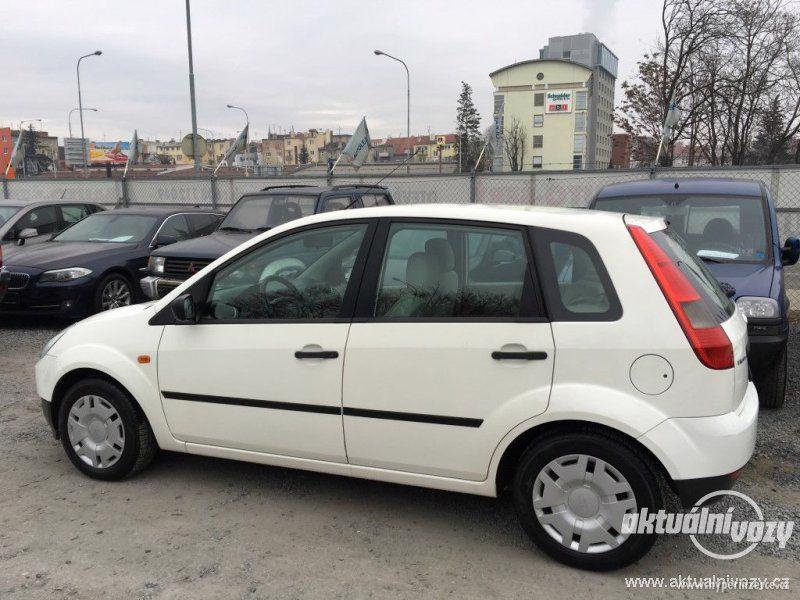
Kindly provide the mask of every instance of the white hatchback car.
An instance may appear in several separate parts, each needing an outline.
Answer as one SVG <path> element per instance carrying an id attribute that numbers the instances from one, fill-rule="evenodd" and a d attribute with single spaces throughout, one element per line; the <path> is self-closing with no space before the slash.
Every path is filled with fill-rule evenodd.
<path id="1" fill-rule="evenodd" d="M 583 568 L 612 569 L 638 559 L 652 546 L 655 536 L 623 534 L 623 515 L 643 509 L 659 510 L 671 488 L 689 506 L 709 491 L 728 487 L 751 456 L 755 444 L 758 398 L 748 377 L 746 321 L 705 269 L 657 219 L 583 210 L 435 205 L 389 207 L 329 213 L 297 220 L 252 239 L 214 262 L 160 301 L 118 309 L 86 319 L 61 333 L 46 344 L 35 372 L 44 413 L 77 469 L 95 478 L 116 480 L 141 470 L 162 449 L 492 496 L 511 487 L 523 527 L 538 546 L 560 561 Z"/>

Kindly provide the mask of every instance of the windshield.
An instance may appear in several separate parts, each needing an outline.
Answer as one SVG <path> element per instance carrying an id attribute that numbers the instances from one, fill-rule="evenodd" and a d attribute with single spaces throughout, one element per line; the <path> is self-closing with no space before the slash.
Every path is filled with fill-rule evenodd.
<path id="1" fill-rule="evenodd" d="M 1 226 L 22 208 L 19 206 L 10 206 L 6 205 L 4 206 L 0 206 L 0 226 Z"/>
<path id="2" fill-rule="evenodd" d="M 314 214 L 317 195 L 284 194 L 267 194 L 262 196 L 245 196 L 231 209 L 221 224 L 220 230 L 240 230 L 249 232 L 269 229 L 298 218 Z"/>
<path id="3" fill-rule="evenodd" d="M 124 214 L 116 215 L 112 212 L 94 214 L 80 221 L 54 238 L 55 242 L 98 242 L 137 243 L 142 241 L 151 233 L 157 222 L 157 218 L 152 216 Z"/>
<path id="4" fill-rule="evenodd" d="M 683 239 L 691 252 L 709 262 L 764 262 L 768 256 L 768 241 L 764 201 L 759 197 L 721 197 L 709 196 L 668 195 L 660 196 L 597 198 L 595 208 L 599 210 L 663 217 L 669 222 L 670 229 L 678 233 Z"/>

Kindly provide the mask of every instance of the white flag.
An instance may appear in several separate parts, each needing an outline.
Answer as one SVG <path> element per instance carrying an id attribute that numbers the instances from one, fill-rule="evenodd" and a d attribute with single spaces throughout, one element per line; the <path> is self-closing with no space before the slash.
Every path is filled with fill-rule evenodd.
<path id="1" fill-rule="evenodd" d="M 245 127 L 227 151 L 215 169 L 214 172 L 215 174 L 224 161 L 225 162 L 231 157 L 243 150 L 246 149 L 248 141 L 249 123 L 247 123 Z"/>
<path id="2" fill-rule="evenodd" d="M 8 163 L 5 171 L 4 175 L 7 175 L 10 168 L 15 168 L 21 163 L 23 156 L 20 148 L 23 134 L 23 130 L 20 129 Z"/>
<path id="3" fill-rule="evenodd" d="M 130 143 L 127 164 L 134 165 L 138 163 L 139 146 L 138 132 L 135 129 L 132 139 Z"/>
<path id="4" fill-rule="evenodd" d="M 362 166 L 366 159 L 370 148 L 370 137 L 365 117 L 363 117 L 355 132 L 347 144 L 342 153 L 343 155 L 350 156 L 354 165 L 358 167 Z"/>

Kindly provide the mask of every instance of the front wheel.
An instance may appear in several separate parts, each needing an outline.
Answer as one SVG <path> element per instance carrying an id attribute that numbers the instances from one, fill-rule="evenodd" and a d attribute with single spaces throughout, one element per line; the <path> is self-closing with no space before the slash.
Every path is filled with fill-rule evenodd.
<path id="1" fill-rule="evenodd" d="M 586 432 L 553 435 L 532 444 L 520 459 L 514 479 L 514 496 L 516 508 L 524 528 L 534 543 L 556 560 L 577 568 L 601 571 L 617 569 L 636 561 L 646 554 L 655 542 L 655 534 L 623 534 L 623 520 L 626 514 L 637 513 L 646 507 L 651 513 L 663 508 L 663 494 L 654 474 L 646 463 L 635 455 L 635 449 L 604 435 Z"/>
<path id="2" fill-rule="evenodd" d="M 123 275 L 112 273 L 102 279 L 96 289 L 94 304 L 95 312 L 101 312 L 129 305 L 133 302 L 133 289 L 129 280 Z"/>
<path id="3" fill-rule="evenodd" d="M 777 409 L 783 406 L 785 398 L 787 370 L 787 351 L 785 346 L 783 346 L 778 357 L 760 375 L 755 383 L 758 393 L 760 406 L 769 409 Z"/>

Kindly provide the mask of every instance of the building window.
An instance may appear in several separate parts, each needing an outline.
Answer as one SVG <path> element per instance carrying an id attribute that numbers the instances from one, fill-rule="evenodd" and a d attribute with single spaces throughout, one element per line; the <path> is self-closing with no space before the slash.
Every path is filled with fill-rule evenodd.
<path id="1" fill-rule="evenodd" d="M 575 110 L 587 110 L 587 104 L 588 100 L 587 91 L 575 91 Z"/>
<path id="2" fill-rule="evenodd" d="M 571 57 L 571 51 L 569 50 L 566 50 L 562 51 L 562 58 L 565 59 L 570 59 Z"/>
<path id="3" fill-rule="evenodd" d="M 579 154 L 575 154 L 574 156 L 573 154 L 573 169 L 577 170 L 582 169 L 583 163 L 583 156 Z"/>
<path id="4" fill-rule="evenodd" d="M 586 138 L 585 134 L 574 134 L 574 150 L 577 154 L 577 152 L 584 152 L 586 142 Z"/>
<path id="5" fill-rule="evenodd" d="M 543 146 L 543 135 L 534 135 L 533 138 L 533 147 L 536 148 L 542 148 Z"/>
<path id="6" fill-rule="evenodd" d="M 541 168 L 543 163 L 542 162 L 542 156 L 533 156 L 532 161 L 532 167 L 535 168 Z"/>
<path id="7" fill-rule="evenodd" d="M 586 131 L 586 113 L 580 112 L 575 114 L 575 132 L 582 132 Z"/>
<path id="8" fill-rule="evenodd" d="M 543 107 L 544 105 L 545 94 L 543 93 L 535 93 L 534 96 L 534 106 L 537 107 Z"/>
<path id="9" fill-rule="evenodd" d="M 536 127 L 543 127 L 543 120 L 544 116 L 541 114 L 537 114 L 539 115 L 534 115 L 533 120 L 533 126 Z"/>

